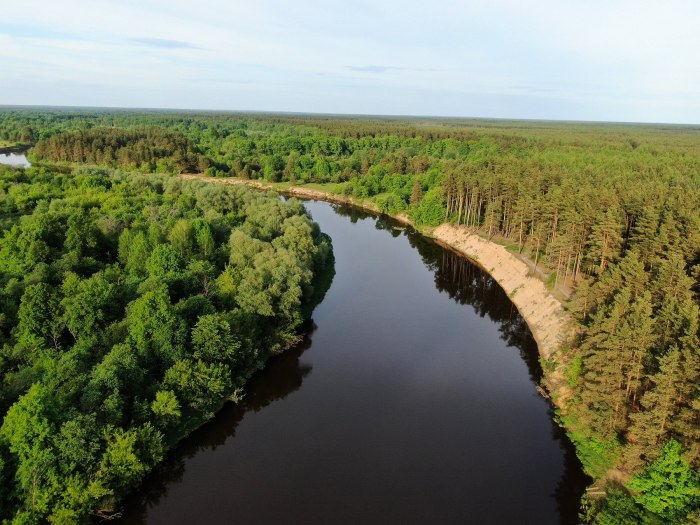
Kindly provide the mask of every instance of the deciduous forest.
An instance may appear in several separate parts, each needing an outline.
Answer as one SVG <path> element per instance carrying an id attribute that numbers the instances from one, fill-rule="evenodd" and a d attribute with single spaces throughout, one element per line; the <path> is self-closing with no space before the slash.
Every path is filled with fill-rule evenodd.
<path id="1" fill-rule="evenodd" d="M 584 497 L 580 519 L 585 523 L 696 523 L 700 512 L 700 128 L 689 126 L 283 115 L 6 109 L 0 112 L 0 141 L 33 147 L 27 153 L 36 165 L 28 170 L 3 168 L 0 189 L 0 220 L 4 231 L 0 244 L 0 339 L 4 422 L 0 434 L 0 469 L 4 516 L 31 523 L 48 517 L 58 524 L 104 508 L 137 483 L 174 440 L 240 388 L 250 372 L 294 339 L 305 305 L 314 303 L 314 276 L 323 275 L 332 260 L 330 244 L 295 202 L 284 204 L 273 196 L 179 180 L 168 175 L 186 172 L 303 185 L 372 202 L 385 214 L 405 214 L 419 227 L 449 222 L 462 225 L 528 260 L 577 321 L 577 336 L 557 357 L 566 363 L 567 400 L 556 416 L 574 443 L 584 468 L 608 497 Z"/>
<path id="2" fill-rule="evenodd" d="M 274 355 L 299 339 L 299 327 L 326 289 L 333 270 L 332 246 L 297 201 L 283 202 L 274 194 L 260 194 L 244 188 L 225 188 L 167 178 L 80 167 L 68 173 L 42 167 L 20 170 L 2 167 L 0 171 L 0 214 L 4 231 L 0 245 L 0 352 L 2 423 L 0 431 L 0 516 L 7 523 L 77 523 L 95 514 L 109 518 L 126 492 L 133 489 L 179 439 L 211 417 L 226 399 L 236 399 L 248 377 Z"/>

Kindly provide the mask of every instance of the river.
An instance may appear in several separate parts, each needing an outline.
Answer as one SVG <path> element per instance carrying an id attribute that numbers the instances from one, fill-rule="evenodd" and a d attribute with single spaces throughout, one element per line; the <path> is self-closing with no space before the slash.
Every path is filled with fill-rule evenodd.
<path id="1" fill-rule="evenodd" d="M 313 325 L 302 344 L 275 358 L 248 383 L 244 400 L 238 405 L 228 404 L 214 419 L 182 442 L 164 463 L 126 503 L 120 524 L 228 523 L 241 524 L 403 524 L 412 523 L 575 524 L 579 500 L 587 481 L 562 431 L 553 424 L 550 404 L 536 392 L 540 373 L 536 345 L 521 316 L 494 280 L 457 254 L 426 239 L 386 217 L 376 217 L 352 208 L 313 201 L 305 203 L 317 223 L 333 238 L 337 272 L 329 292 L 313 313 Z"/>

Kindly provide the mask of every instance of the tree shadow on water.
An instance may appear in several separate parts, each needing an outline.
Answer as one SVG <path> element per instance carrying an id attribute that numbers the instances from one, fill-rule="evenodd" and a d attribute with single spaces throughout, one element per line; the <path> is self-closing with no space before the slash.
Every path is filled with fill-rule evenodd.
<path id="1" fill-rule="evenodd" d="M 264 369 L 255 373 L 246 384 L 245 395 L 239 403 L 227 402 L 213 418 L 180 442 L 167 454 L 166 458 L 145 480 L 136 492 L 125 498 L 123 518 L 116 522 L 125 525 L 138 525 L 148 523 L 148 509 L 156 506 L 163 497 L 167 495 L 169 486 L 182 480 L 186 469 L 187 460 L 204 450 L 214 450 L 223 445 L 230 439 L 235 437 L 237 427 L 248 413 L 260 411 L 275 402 L 283 399 L 301 388 L 303 381 L 312 371 L 312 365 L 301 362 L 301 356 L 311 345 L 311 336 L 316 327 L 312 321 L 308 321 L 302 341 L 284 352 L 269 359 Z"/>
<path id="2" fill-rule="evenodd" d="M 540 383 L 543 375 L 537 345 L 527 324 L 501 286 L 483 269 L 452 249 L 424 237 L 411 228 L 404 226 L 387 216 L 377 216 L 375 228 L 388 231 L 395 237 L 402 233 L 406 235 L 411 246 L 417 250 L 426 268 L 433 273 L 436 288 L 447 295 L 458 304 L 471 306 L 478 316 L 488 318 L 497 324 L 501 337 L 509 347 L 516 348 L 527 367 L 531 381 L 536 385 Z M 556 500 L 560 525 L 573 525 L 577 523 L 581 497 L 591 480 L 583 471 L 572 444 L 567 437 L 565 431 L 554 422 L 554 407 L 550 405 L 551 427 L 552 437 L 562 450 L 563 473 L 551 496 Z M 342 209 L 344 215 L 354 212 Z M 366 218 L 368 214 L 360 212 L 361 218 Z"/>

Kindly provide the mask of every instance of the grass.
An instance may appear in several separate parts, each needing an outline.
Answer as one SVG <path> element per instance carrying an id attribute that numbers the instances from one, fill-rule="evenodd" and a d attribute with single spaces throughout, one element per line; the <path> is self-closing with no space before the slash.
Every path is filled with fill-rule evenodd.
<path id="1" fill-rule="evenodd" d="M 301 183 L 296 185 L 320 191 L 324 191 L 337 194 L 341 194 L 343 188 L 345 184 L 343 183 Z"/>

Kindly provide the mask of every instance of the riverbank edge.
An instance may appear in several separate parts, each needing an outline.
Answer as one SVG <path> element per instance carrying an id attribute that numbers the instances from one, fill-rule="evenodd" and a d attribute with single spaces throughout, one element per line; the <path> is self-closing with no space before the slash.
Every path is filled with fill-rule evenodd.
<path id="1" fill-rule="evenodd" d="M 565 351 L 576 336 L 577 323 L 565 310 L 562 303 L 550 292 L 544 282 L 533 275 L 527 264 L 503 246 L 483 238 L 466 227 L 444 223 L 436 227 L 417 227 L 406 215 L 388 215 L 405 225 L 410 226 L 423 235 L 459 253 L 487 272 L 503 289 L 526 322 L 536 342 L 541 361 L 543 376 L 542 383 L 551 402 L 562 412 L 566 412 L 566 401 L 572 392 L 566 380 L 566 372 L 569 362 Z M 227 185 L 241 185 L 260 190 L 273 190 L 284 195 L 350 205 L 378 214 L 382 214 L 375 203 L 308 187 L 229 177 L 219 178 L 197 174 L 179 174 L 180 179 Z"/>
<path id="2" fill-rule="evenodd" d="M 12 143 L 14 144 L 0 146 L 0 154 L 19 153 L 23 153 L 30 149 L 31 145 L 26 143 Z"/>

